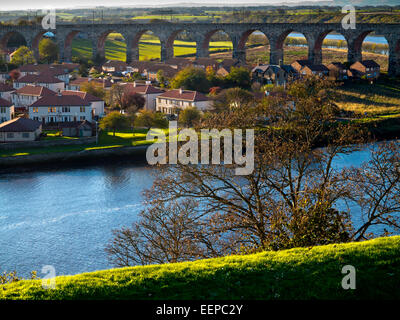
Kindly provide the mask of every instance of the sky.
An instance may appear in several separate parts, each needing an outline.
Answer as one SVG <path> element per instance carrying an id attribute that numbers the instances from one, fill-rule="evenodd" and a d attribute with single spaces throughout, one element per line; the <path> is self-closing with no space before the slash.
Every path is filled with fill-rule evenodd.
<path id="1" fill-rule="evenodd" d="M 142 0 L 66 0 L 15 0 L 17 1 L 0 0 L 0 11 L 11 10 L 45 9 L 81 7 L 108 6 L 118 7 L 119 6 L 133 6 L 135 5 L 142 6 L 146 4 L 154 6 L 159 5 L 173 4 L 180 3 L 223 4 L 227 5 L 237 3 L 243 4 L 243 3 L 266 4 L 280 4 L 283 2 L 291 2 L 295 3 L 301 0 L 284 0 L 286 1 L 278 0 L 238 0 L 155 0 L 146 3 Z M 310 1 L 318 1 L 316 0 L 307 0 Z"/>

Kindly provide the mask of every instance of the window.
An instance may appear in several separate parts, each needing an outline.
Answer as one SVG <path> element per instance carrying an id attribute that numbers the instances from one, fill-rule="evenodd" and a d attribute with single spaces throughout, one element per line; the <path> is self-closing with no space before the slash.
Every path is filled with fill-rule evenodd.
<path id="1" fill-rule="evenodd" d="M 85 116 L 80 116 L 80 121 L 84 121 L 85 120 Z"/>
<path id="2" fill-rule="evenodd" d="M 49 107 L 48 109 L 48 113 L 56 113 L 56 107 Z"/>
<path id="3" fill-rule="evenodd" d="M 14 133 L 10 132 L 8 133 L 7 134 L 7 138 L 14 138 Z"/>
<path id="4" fill-rule="evenodd" d="M 0 107 L 0 113 L 6 113 L 6 107 Z"/>
<path id="5" fill-rule="evenodd" d="M 23 132 L 22 135 L 23 138 L 29 138 L 29 133 L 25 132 Z"/>
<path id="6" fill-rule="evenodd" d="M 33 107 L 32 110 L 33 113 L 38 113 L 38 107 Z"/>
<path id="7" fill-rule="evenodd" d="M 85 107 L 80 107 L 80 111 L 81 113 L 85 113 Z"/>
<path id="8" fill-rule="evenodd" d="M 62 107 L 62 112 L 70 112 L 70 107 Z"/>

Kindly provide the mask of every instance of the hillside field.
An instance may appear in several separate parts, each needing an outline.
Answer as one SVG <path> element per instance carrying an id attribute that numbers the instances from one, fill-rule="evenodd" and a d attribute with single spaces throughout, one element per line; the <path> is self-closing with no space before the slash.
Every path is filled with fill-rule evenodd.
<path id="1" fill-rule="evenodd" d="M 171 264 L 130 267 L 100 271 L 69 276 L 60 276 L 56 278 L 56 289 L 44 289 L 40 280 L 26 280 L 4 285 L 0 293 L 0 299 L 165 299 L 169 300 L 192 299 L 242 299 L 246 300 L 293 299 L 297 300 L 318 299 L 400 299 L 400 235 L 356 243 L 339 244 L 295 249 L 273 252 L 272 251 L 249 255 L 236 255 L 220 258 Z M 342 268 L 347 265 L 352 265 L 356 270 L 356 289 L 344 290 L 342 286 Z"/>

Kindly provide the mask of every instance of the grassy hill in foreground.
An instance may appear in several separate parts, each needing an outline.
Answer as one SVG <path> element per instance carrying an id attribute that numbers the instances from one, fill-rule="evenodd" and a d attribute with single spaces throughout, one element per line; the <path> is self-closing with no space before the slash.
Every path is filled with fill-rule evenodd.
<path id="1" fill-rule="evenodd" d="M 400 299 L 400 235 L 363 242 L 322 246 L 310 248 L 299 248 L 277 252 L 264 252 L 250 255 L 234 256 L 190 262 L 160 265 L 143 266 L 114 269 L 68 276 L 56 277 L 56 290 L 46 290 L 42 288 L 40 280 L 28 280 L 5 285 L 0 292 L 0 299 L 210 299 L 369 299 L 373 298 L 388 299 Z M 344 290 L 341 286 L 343 275 L 341 271 L 344 265 L 352 265 L 357 269 L 355 290 Z"/>

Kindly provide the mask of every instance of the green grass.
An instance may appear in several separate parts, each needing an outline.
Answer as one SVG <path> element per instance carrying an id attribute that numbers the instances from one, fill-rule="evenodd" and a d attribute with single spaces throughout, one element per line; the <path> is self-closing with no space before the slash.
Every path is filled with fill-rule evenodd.
<path id="1" fill-rule="evenodd" d="M 0 299 L 261 299 L 400 299 L 400 236 L 372 240 L 364 242 L 332 245 L 309 248 L 299 248 L 275 252 L 266 252 L 250 255 L 235 255 L 221 258 L 171 264 L 131 267 L 80 274 L 72 276 L 60 276 L 56 278 L 56 289 L 42 289 L 41 280 L 27 280 L 5 285 L 0 292 Z M 356 290 L 344 290 L 340 284 L 344 276 L 341 272 L 344 265 L 353 265 L 356 269 Z"/>
<path id="2" fill-rule="evenodd" d="M 136 129 L 133 131 L 116 132 L 114 137 L 112 132 L 100 131 L 98 144 L 95 143 L 78 145 L 64 145 L 44 147 L 28 148 L 9 150 L 0 150 L 0 157 L 6 157 L 30 155 L 51 153 L 68 152 L 76 152 L 88 150 L 114 148 L 125 147 L 149 144 L 153 142 L 152 140 L 147 141 L 146 136 L 147 130 L 143 129 Z M 53 137 L 53 140 L 61 138 L 59 137 Z M 168 129 L 165 129 L 164 133 L 167 133 Z"/>

